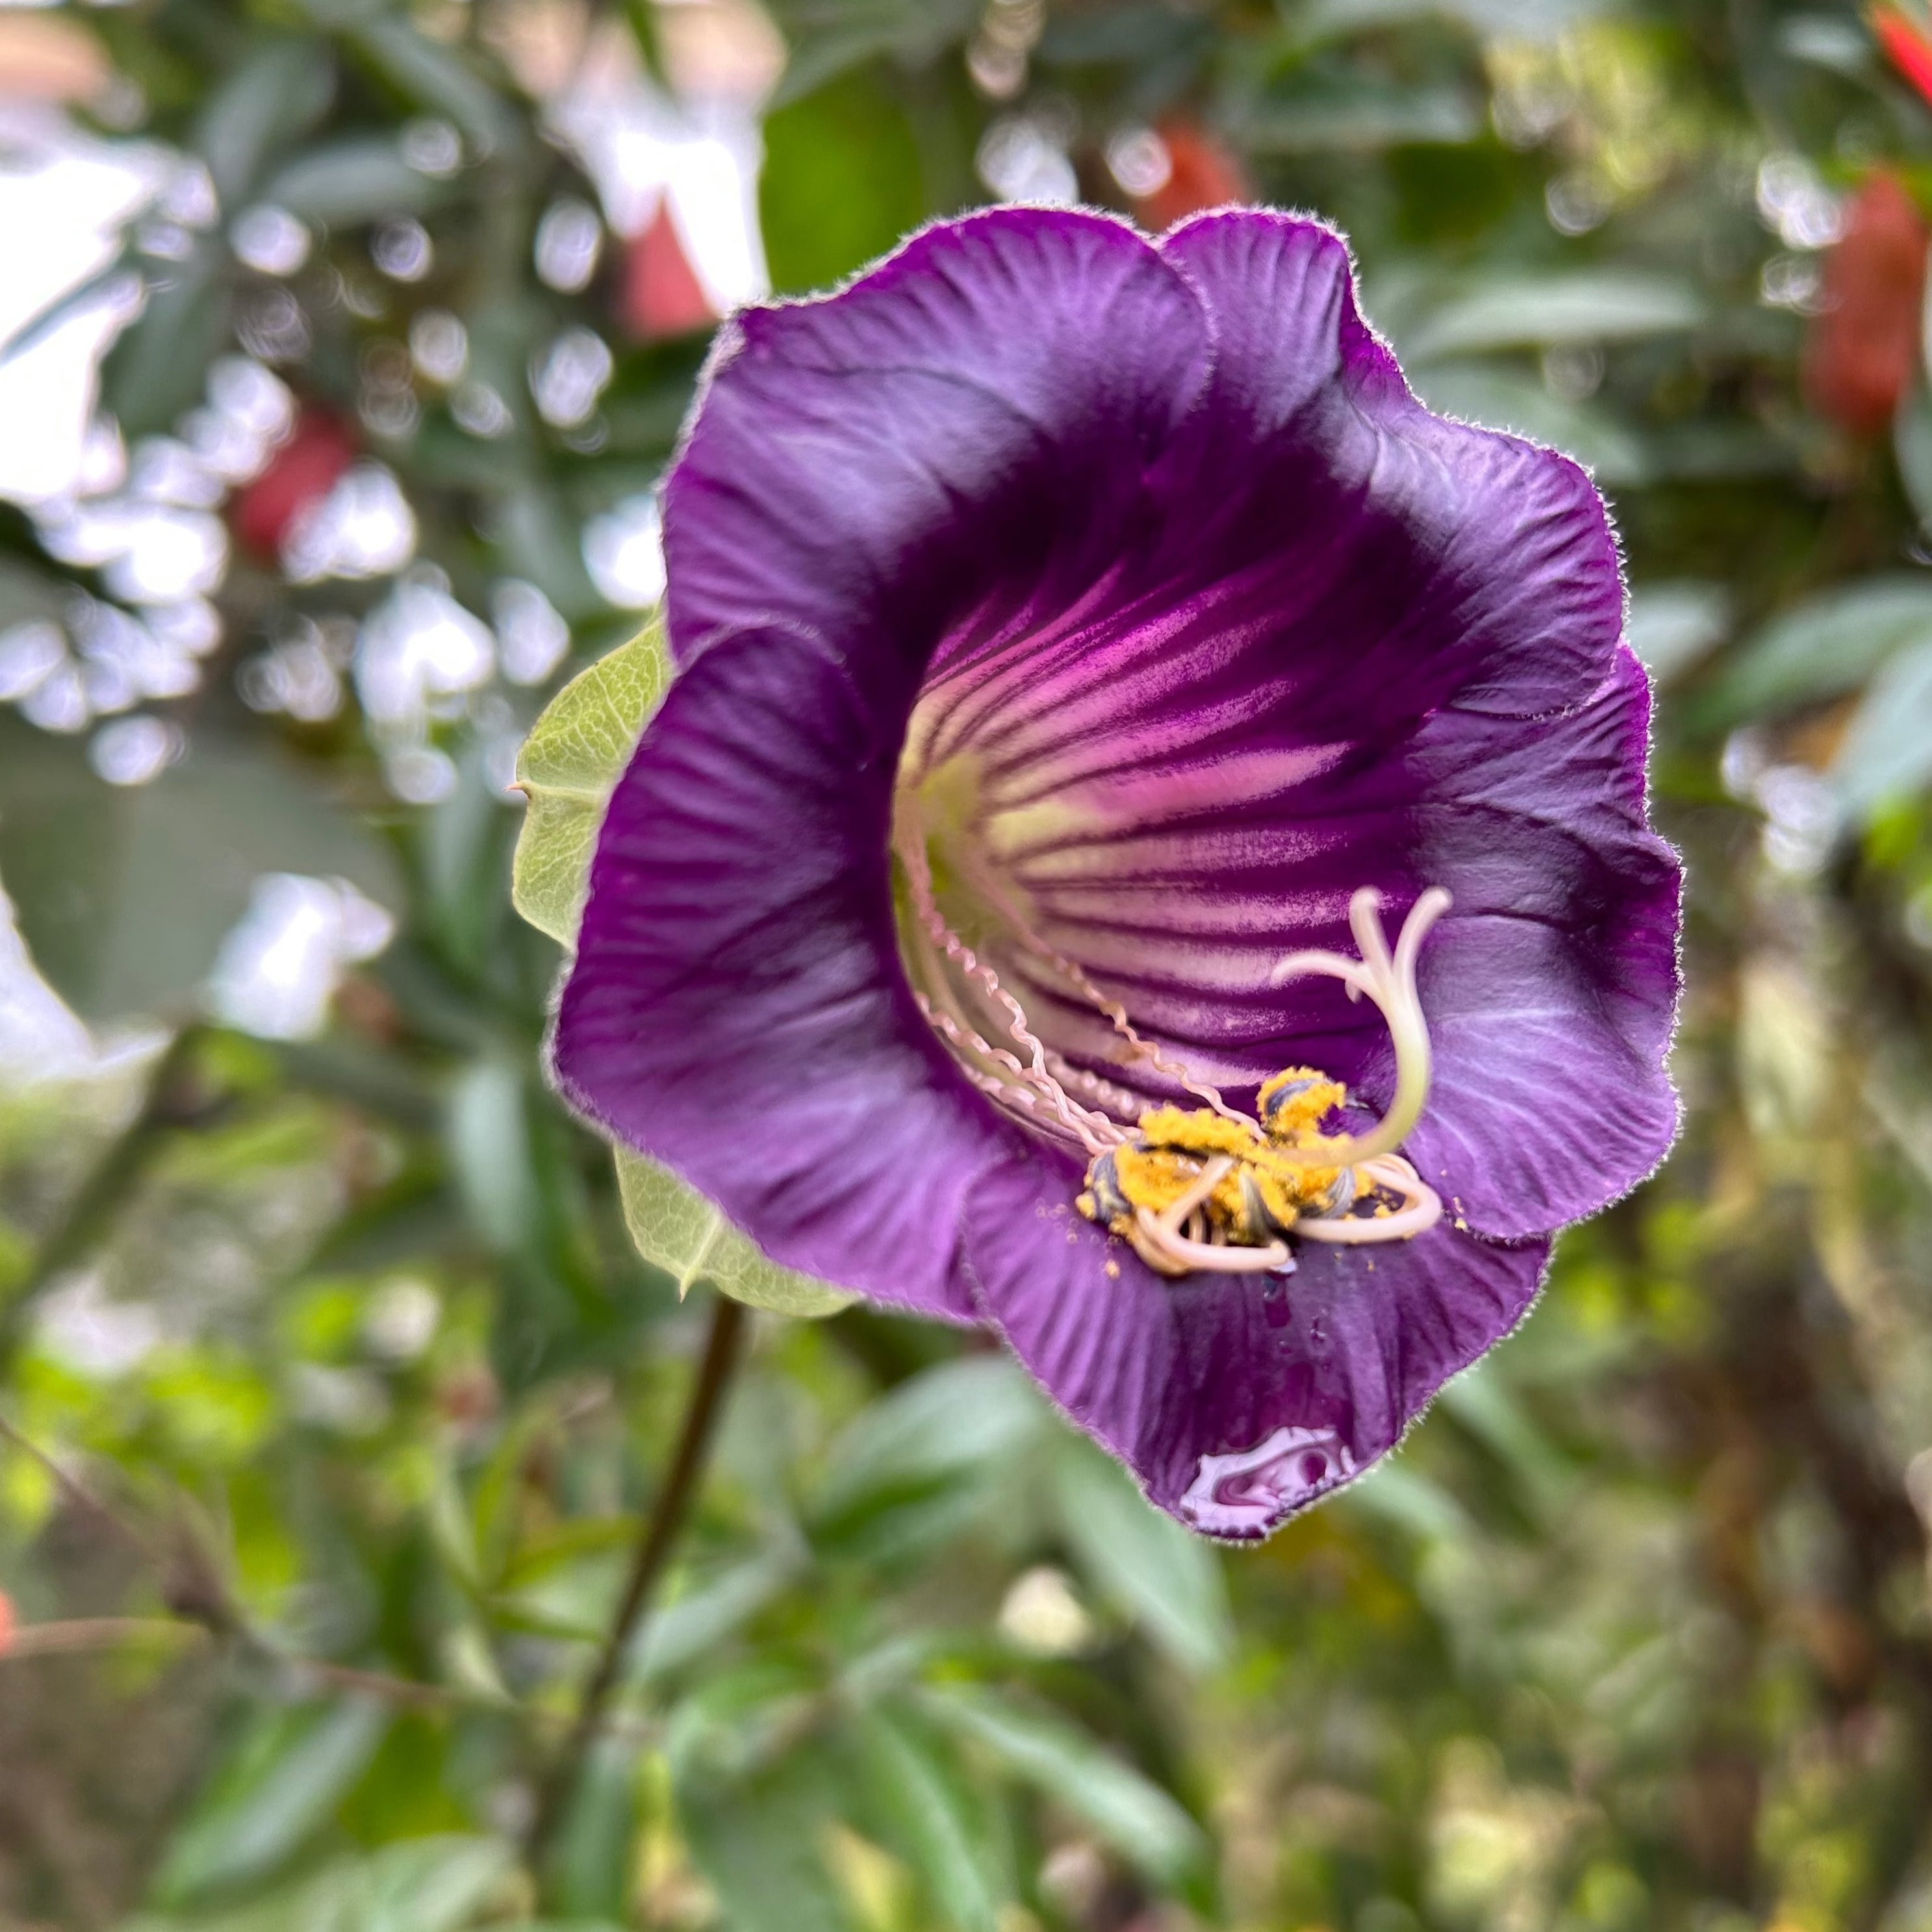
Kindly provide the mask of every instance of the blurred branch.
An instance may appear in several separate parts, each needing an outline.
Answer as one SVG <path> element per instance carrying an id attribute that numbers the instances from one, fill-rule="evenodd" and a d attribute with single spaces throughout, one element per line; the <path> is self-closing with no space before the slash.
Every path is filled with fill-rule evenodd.
<path id="1" fill-rule="evenodd" d="M 744 1304 L 720 1292 L 717 1294 L 706 1348 L 692 1389 L 672 1463 L 638 1546 L 623 1593 L 595 1664 L 582 1690 L 575 1720 L 542 1789 L 531 1827 L 529 1844 L 531 1867 L 541 1873 L 544 1853 L 574 1791 L 591 1744 L 604 1726 L 606 1707 L 614 1691 L 636 1632 L 664 1568 L 701 1474 L 722 1401 L 738 1358 L 745 1318 Z"/>

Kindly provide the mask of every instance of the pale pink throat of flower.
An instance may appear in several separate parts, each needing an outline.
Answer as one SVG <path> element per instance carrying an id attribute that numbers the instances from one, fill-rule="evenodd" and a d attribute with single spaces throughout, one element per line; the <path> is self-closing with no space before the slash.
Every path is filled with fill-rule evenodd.
<path id="1" fill-rule="evenodd" d="M 1311 1134 L 1285 1144 L 1145 1037 L 1080 965 L 1042 938 L 990 868 L 974 865 L 969 884 L 1010 940 L 1106 1018 L 1122 1041 L 1124 1054 L 1204 1103 L 1196 1120 L 1216 1118 L 1265 1143 L 1269 1160 L 1342 1173 L 1329 1205 L 1304 1205 L 1292 1223 L 1295 1236 L 1330 1245 L 1367 1245 L 1414 1238 L 1442 1217 L 1442 1201 L 1398 1150 L 1424 1112 L 1431 1084 L 1431 1046 L 1415 980 L 1421 940 L 1450 903 L 1447 892 L 1432 887 L 1418 897 L 1390 949 L 1381 922 L 1381 894 L 1365 886 L 1352 897 L 1348 920 L 1360 958 L 1316 950 L 1288 955 L 1271 970 L 1270 985 L 1315 974 L 1340 979 L 1352 1000 L 1369 997 L 1388 1023 L 1397 1066 L 1396 1089 L 1384 1118 L 1361 1135 Z M 902 818 L 894 841 L 909 897 L 907 961 L 920 1008 L 973 1082 L 1000 1106 L 1055 1139 L 1082 1148 L 1096 1166 L 1118 1149 L 1141 1144 L 1142 1124 L 1151 1116 L 1144 1098 L 1047 1048 L 995 969 L 949 924 L 938 902 L 923 825 L 915 809 Z M 1114 1226 L 1143 1260 L 1161 1274 L 1289 1272 L 1294 1264 L 1286 1240 L 1240 1243 L 1205 1209 L 1217 1188 L 1244 1164 L 1238 1154 L 1202 1156 L 1192 1184 L 1158 1209 L 1138 1203 Z"/>

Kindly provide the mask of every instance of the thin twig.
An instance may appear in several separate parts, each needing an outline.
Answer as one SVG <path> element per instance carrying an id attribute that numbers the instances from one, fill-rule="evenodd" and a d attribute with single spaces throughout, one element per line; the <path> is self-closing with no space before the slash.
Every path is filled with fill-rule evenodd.
<path id="1" fill-rule="evenodd" d="M 0 1643 L 0 1664 L 46 1655 L 66 1654 L 112 1648 L 153 1641 L 202 1641 L 209 1634 L 201 1626 L 173 1618 L 104 1617 L 57 1620 L 15 1626 Z"/>
<path id="2" fill-rule="evenodd" d="M 244 1637 L 240 1646 L 296 1678 L 344 1695 L 359 1696 L 406 1708 L 482 1712 L 535 1725 L 558 1727 L 576 1724 L 571 1714 L 464 1690 L 301 1656 L 254 1637 Z M 102 1617 L 54 1620 L 16 1625 L 0 1643 L 0 1665 L 52 1656 L 71 1655 L 168 1641 L 199 1644 L 218 1640 L 219 1634 L 191 1618 Z M 648 1721 L 605 1716 L 599 1731 L 643 1744 L 656 1741 L 661 1727 Z"/>
<path id="3" fill-rule="evenodd" d="M 0 1437 L 46 1471 L 67 1499 L 102 1520 L 151 1560 L 157 1554 L 149 1538 L 140 1528 L 94 1492 L 92 1488 L 0 1414 Z"/>
<path id="4" fill-rule="evenodd" d="M 680 1531 L 701 1473 L 722 1401 L 736 1364 L 745 1318 L 742 1304 L 720 1293 L 716 1299 L 704 1354 L 692 1389 L 672 1463 L 639 1542 L 622 1594 L 580 1698 L 574 1720 L 542 1790 L 528 1840 L 532 1868 L 541 1870 L 544 1854 L 575 1790 L 592 1742 L 604 1726 L 606 1706 L 616 1689 L 634 1636 Z"/>

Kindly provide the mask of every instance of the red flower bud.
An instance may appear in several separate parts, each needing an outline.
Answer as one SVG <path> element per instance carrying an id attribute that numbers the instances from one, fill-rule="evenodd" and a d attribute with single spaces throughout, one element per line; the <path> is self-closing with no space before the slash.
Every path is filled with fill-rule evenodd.
<path id="1" fill-rule="evenodd" d="M 1136 220 L 1150 232 L 1160 232 L 1200 211 L 1252 199 L 1252 190 L 1238 160 L 1212 135 L 1191 120 L 1164 122 L 1157 130 L 1167 150 L 1172 170 L 1166 182 L 1146 195 L 1133 197 L 1132 206 Z"/>
<path id="2" fill-rule="evenodd" d="M 1882 172 L 1872 175 L 1850 204 L 1844 233 L 1826 259 L 1822 309 L 1812 325 L 1805 350 L 1803 372 L 1807 394 L 1819 413 L 1856 434 L 1876 434 L 1886 430 L 1916 377 L 1922 352 L 1922 309 L 1928 257 L 1928 226 L 1915 202 L 1895 177 Z"/>
<path id="3" fill-rule="evenodd" d="M 1892 62 L 1902 76 L 1928 101 L 1932 101 L 1932 38 L 1897 7 L 1883 4 L 1873 10 L 1871 26 Z"/>
<path id="4" fill-rule="evenodd" d="M 664 340 L 710 328 L 720 318 L 692 267 L 667 199 L 661 199 L 648 224 L 628 243 L 619 298 L 620 322 L 632 338 L 644 341 Z"/>
<path id="5" fill-rule="evenodd" d="M 261 472 L 236 494 L 230 507 L 230 519 L 236 538 L 244 548 L 265 562 L 278 560 L 287 536 L 303 514 L 328 494 L 357 458 L 358 447 L 350 430 L 339 419 L 322 410 L 304 409 L 290 436 L 274 451 Z"/>
<path id="6" fill-rule="evenodd" d="M 11 1600 L 4 1592 L 0 1592 L 0 1657 L 4 1657 L 10 1646 L 17 1625 L 17 1618 Z"/>

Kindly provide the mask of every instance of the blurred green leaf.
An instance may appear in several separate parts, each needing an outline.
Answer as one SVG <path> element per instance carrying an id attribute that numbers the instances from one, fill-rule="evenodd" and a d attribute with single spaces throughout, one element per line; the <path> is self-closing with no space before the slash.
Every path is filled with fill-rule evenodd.
<path id="1" fill-rule="evenodd" d="M 69 592 L 55 577 L 16 557 L 0 556 L 0 629 L 9 628 L 17 624 L 38 620 L 57 620 L 63 614 Z"/>
<path id="2" fill-rule="evenodd" d="M 1486 1360 L 1445 1384 L 1437 1396 L 1438 1403 L 1492 1451 L 1513 1476 L 1530 1507 L 1554 1516 L 1575 1493 L 1579 1474 L 1538 1428 L 1492 1365 Z"/>
<path id="3" fill-rule="evenodd" d="M 500 1841 L 478 1838 L 444 1836 L 393 1844 L 359 1858 L 338 1860 L 310 1876 L 237 1909 L 187 1918 L 142 1916 L 129 1924 L 125 1932 L 458 1932 L 481 1922 L 512 1869 L 512 1856 Z"/>
<path id="4" fill-rule="evenodd" d="M 0 716 L 0 868 L 35 962 L 59 992 L 84 1013 L 104 1017 L 177 1011 L 193 997 L 213 962 L 220 940 L 246 910 L 254 880 L 272 871 L 344 879 L 378 903 L 398 907 L 404 896 L 390 856 L 299 766 L 265 745 L 225 740 L 209 730 L 196 734 L 186 760 L 146 786 L 110 787 L 93 776 L 76 747 Z"/>
<path id="5" fill-rule="evenodd" d="M 1666 685 L 1704 659 L 1728 634 L 1731 622 L 1730 598 L 1723 585 L 1707 582 L 1650 583 L 1632 587 L 1626 629 L 1627 639 L 1659 684 Z"/>
<path id="6" fill-rule="evenodd" d="M 1062 1720 L 1040 1714 L 986 1687 L 958 1684 L 927 1687 L 920 1693 L 920 1707 L 940 1726 L 982 1747 L 1010 1772 L 1048 1795 L 1082 1819 L 1132 1864 L 1162 1885 L 1181 1886 L 1205 1869 L 1209 1844 L 1199 1825 L 1166 1791 L 1090 1737 Z"/>
<path id="7" fill-rule="evenodd" d="M 696 1282 L 707 1282 L 733 1298 L 786 1316 L 815 1318 L 836 1313 L 858 1298 L 773 1262 L 693 1190 L 643 1156 L 622 1147 L 614 1150 L 626 1224 L 638 1252 L 674 1276 L 682 1296 Z"/>
<path id="8" fill-rule="evenodd" d="M 777 1597 L 796 1572 L 796 1558 L 781 1552 L 770 1552 L 705 1578 L 652 1612 L 642 1627 L 628 1662 L 626 1680 L 635 1685 L 662 1678 L 698 1660 L 723 1640 L 740 1629 Z"/>
<path id="9" fill-rule="evenodd" d="M 782 293 L 826 288 L 896 245 L 928 214 L 918 142 L 881 66 L 855 68 L 771 114 L 764 124 L 766 157 L 759 188 L 761 224 L 773 286 Z"/>
<path id="10" fill-rule="evenodd" d="M 635 1871 L 634 1839 L 639 1813 L 638 1750 L 635 1744 L 620 1738 L 607 1737 L 595 1741 L 581 1767 L 548 1864 L 548 1902 L 567 1915 L 622 1918 L 628 1909 Z"/>
<path id="11" fill-rule="evenodd" d="M 1691 284 L 1669 276 L 1629 269 L 1613 272 L 1583 270 L 1535 275 L 1496 275 L 1438 302 L 1402 344 L 1406 354 L 1422 362 L 1454 356 L 1556 344 L 1612 342 L 1690 329 L 1705 319 L 1705 302 Z"/>
<path id="12" fill-rule="evenodd" d="M 1232 1645 L 1232 1631 L 1224 1580 L 1214 1549 L 1150 1504 L 1124 1469 L 1088 1441 L 1068 1431 L 1054 1444 L 1053 1477 L 1060 1529 L 1088 1577 L 1180 1666 L 1192 1671 L 1208 1670 L 1225 1660 Z"/>
<path id="13" fill-rule="evenodd" d="M 144 310 L 116 342 L 103 367 L 102 400 L 128 436 L 170 430 L 178 417 L 201 399 L 211 360 L 226 346 L 230 332 L 230 265 L 221 243 L 202 237 L 185 260 L 171 265 L 166 276 L 151 276 Z"/>
<path id="14" fill-rule="evenodd" d="M 1846 809 L 1858 819 L 1869 819 L 1882 806 L 1923 789 L 1932 779 L 1932 636 L 1902 648 L 1882 665 L 1861 700 L 1832 763 L 1831 775 Z"/>
<path id="15" fill-rule="evenodd" d="M 944 1363 L 901 1384 L 862 1412 L 832 1447 L 821 1490 L 821 1505 L 830 1512 L 848 1512 L 876 1498 L 902 1492 L 906 1486 L 982 1472 L 1000 1460 L 1016 1456 L 1038 1440 L 1048 1424 L 1042 1398 L 1017 1365 L 1001 1356 L 984 1355 Z"/>
<path id="16" fill-rule="evenodd" d="M 566 684 L 539 717 L 519 753 L 515 779 L 529 801 L 514 857 L 512 896 L 524 919 L 566 946 L 574 945 L 598 830 L 610 794 L 668 683 L 670 670 L 661 618 Z"/>
<path id="17" fill-rule="evenodd" d="M 1482 125 L 1481 103 L 1466 89 L 1454 86 L 1402 87 L 1346 70 L 1298 76 L 1293 87 L 1274 89 L 1223 111 L 1230 131 L 1247 149 L 1270 154 L 1369 152 L 1406 143 L 1451 144 L 1468 141 Z"/>
<path id="18" fill-rule="evenodd" d="M 1774 713 L 1859 688 L 1894 651 L 1932 637 L 1932 578 L 1895 574 L 1869 577 L 1816 596 L 1773 620 L 1752 637 L 1726 667 L 1706 705 L 1714 718 L 1728 722 Z"/>
<path id="19" fill-rule="evenodd" d="M 357 226 L 388 217 L 421 212 L 431 206 L 441 192 L 438 184 L 410 166 L 394 137 L 370 136 L 345 138 L 311 147 L 290 161 L 268 179 L 262 197 L 308 222 L 332 226 Z"/>
<path id="20" fill-rule="evenodd" d="M 316 1831 L 374 1756 L 388 1720 L 386 1711 L 365 1701 L 353 1700 L 326 1708 L 277 1714 L 256 1728 L 212 1784 L 174 1837 L 154 1886 L 156 1900 L 165 1907 L 177 1906 L 267 1876 L 287 1860 Z"/>
<path id="21" fill-rule="evenodd" d="M 956 1932 L 995 1932 L 1006 1889 L 995 1846 L 989 1844 L 955 1768 L 946 1763 L 910 1721 L 874 1708 L 856 1714 L 851 1728 L 872 1808 L 887 1826 L 890 1841 L 922 1878 L 940 1914 Z"/>
<path id="22" fill-rule="evenodd" d="M 476 1223 L 493 1246 L 506 1254 L 529 1250 L 535 1244 L 538 1232 L 539 1206 L 533 1180 L 524 1067 L 512 1060 L 481 1058 L 468 1064 L 452 1084 L 448 1097 L 447 1131 L 454 1168 Z"/>
<path id="23" fill-rule="evenodd" d="M 469 62 L 460 49 L 426 36 L 404 12 L 368 14 L 351 5 L 343 10 L 350 25 L 350 39 L 374 68 L 418 106 L 449 118 L 480 154 L 488 156 L 518 142 L 520 128 L 508 104 Z M 315 10 L 320 14 L 337 4 L 337 0 L 320 0 Z"/>
<path id="24" fill-rule="evenodd" d="M 313 36 L 279 35 L 260 43 L 213 93 L 198 118 L 191 137 L 193 148 L 207 165 L 220 201 L 233 208 L 253 194 L 266 160 L 302 138 L 326 112 L 334 92 L 335 71 L 332 53 L 326 41 Z"/>
<path id="25" fill-rule="evenodd" d="M 770 10 L 784 33 L 790 52 L 776 104 L 779 110 L 856 66 L 888 54 L 905 68 L 926 66 L 946 46 L 969 33 L 979 10 L 976 0 L 772 0 Z"/>
<path id="26" fill-rule="evenodd" d="M 1932 532 L 1932 398 L 1922 385 L 1894 418 L 1894 448 L 1901 481 L 1922 531 Z"/>
<path id="27" fill-rule="evenodd" d="M 694 1858 L 716 1892 L 732 1932 L 849 1932 L 850 1922 L 826 1868 L 821 1850 L 822 1835 L 832 1819 L 834 1793 L 806 1754 L 799 1754 L 764 1776 L 722 1787 L 703 1782 L 678 1790 L 679 1810 Z"/>

